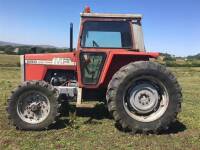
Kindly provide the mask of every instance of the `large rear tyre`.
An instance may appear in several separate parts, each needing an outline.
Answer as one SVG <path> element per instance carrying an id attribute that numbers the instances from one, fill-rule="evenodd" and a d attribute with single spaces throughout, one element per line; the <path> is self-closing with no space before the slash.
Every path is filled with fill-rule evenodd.
<path id="1" fill-rule="evenodd" d="M 108 104 L 108 108 L 118 125 L 120 125 L 122 129 L 126 130 L 130 130 L 135 133 L 157 133 L 164 129 L 168 128 L 171 123 L 176 120 L 177 115 L 181 108 L 181 104 L 182 98 L 181 89 L 174 75 L 168 70 L 165 67 L 153 62 L 143 61 L 131 63 L 123 67 L 117 72 L 115 74 L 109 84 L 108 87 L 106 96 Z"/>
<path id="2" fill-rule="evenodd" d="M 8 117 L 11 123 L 17 127 L 18 129 L 29 130 L 38 130 L 47 129 L 51 124 L 56 122 L 57 118 L 59 115 L 59 109 L 60 105 L 58 101 L 58 93 L 56 89 L 51 85 L 47 83 L 44 81 L 26 81 L 20 85 L 13 91 L 9 99 L 8 100 L 8 105 L 7 109 L 8 113 Z"/>

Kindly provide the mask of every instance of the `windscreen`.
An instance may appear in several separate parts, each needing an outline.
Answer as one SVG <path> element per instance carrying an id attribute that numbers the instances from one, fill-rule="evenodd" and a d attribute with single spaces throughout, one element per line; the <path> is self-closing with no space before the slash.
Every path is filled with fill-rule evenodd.
<path id="1" fill-rule="evenodd" d="M 95 22 L 93 21 L 89 21 L 84 23 L 82 36 L 81 43 L 81 47 L 93 48 L 97 47 L 102 48 L 132 48 L 132 40 L 131 36 L 130 25 L 128 22 L 122 21 L 97 21 Z"/>

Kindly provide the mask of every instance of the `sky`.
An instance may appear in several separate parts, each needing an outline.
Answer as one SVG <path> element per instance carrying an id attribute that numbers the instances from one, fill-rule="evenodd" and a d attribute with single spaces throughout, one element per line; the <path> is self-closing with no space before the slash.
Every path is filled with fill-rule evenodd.
<path id="1" fill-rule="evenodd" d="M 42 45 L 52 45 L 60 47 L 69 47 L 69 26 L 70 22 L 74 22 L 74 47 L 76 47 L 77 40 L 77 36 L 79 32 L 80 12 L 82 12 L 85 6 L 87 5 L 91 7 L 92 12 L 105 13 L 140 13 L 144 15 L 142 23 L 145 41 L 145 47 L 148 52 L 166 52 L 178 56 L 185 56 L 200 53 L 200 0 L 0 0 L 0 41 L 14 42 L 16 43 Z"/>

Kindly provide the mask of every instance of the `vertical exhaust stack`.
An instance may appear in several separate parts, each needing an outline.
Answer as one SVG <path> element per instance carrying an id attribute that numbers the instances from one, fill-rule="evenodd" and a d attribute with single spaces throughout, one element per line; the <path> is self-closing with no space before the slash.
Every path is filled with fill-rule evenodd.
<path id="1" fill-rule="evenodd" d="M 73 23 L 70 23 L 70 52 L 74 51 L 73 50 Z"/>

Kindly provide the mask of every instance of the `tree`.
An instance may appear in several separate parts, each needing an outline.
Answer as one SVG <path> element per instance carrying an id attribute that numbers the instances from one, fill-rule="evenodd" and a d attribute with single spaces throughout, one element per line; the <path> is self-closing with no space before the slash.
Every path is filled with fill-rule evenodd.
<path id="1" fill-rule="evenodd" d="M 9 46 L 5 48 L 4 52 L 7 54 L 17 54 L 14 52 L 14 48 L 10 46 Z"/>

